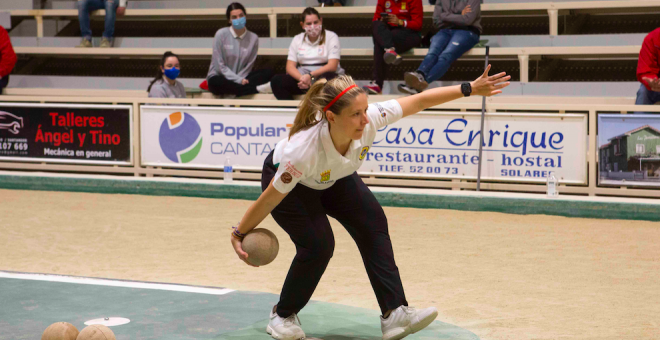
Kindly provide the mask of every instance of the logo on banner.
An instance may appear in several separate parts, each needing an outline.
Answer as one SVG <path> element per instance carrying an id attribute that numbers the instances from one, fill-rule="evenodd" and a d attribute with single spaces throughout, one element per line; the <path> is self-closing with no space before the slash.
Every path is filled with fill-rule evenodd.
<path id="1" fill-rule="evenodd" d="M 21 131 L 18 129 L 23 128 L 23 118 L 15 115 L 8 112 L 0 111 L 0 130 L 7 130 L 13 134 L 17 134 Z"/>
<path id="2" fill-rule="evenodd" d="M 165 119 L 161 125 L 159 135 L 159 142 L 162 150 L 166 157 L 173 162 L 178 163 L 186 163 L 190 162 L 196 158 L 200 151 L 202 146 L 202 137 L 200 125 L 190 114 L 183 112 L 176 112 L 171 114 Z"/>

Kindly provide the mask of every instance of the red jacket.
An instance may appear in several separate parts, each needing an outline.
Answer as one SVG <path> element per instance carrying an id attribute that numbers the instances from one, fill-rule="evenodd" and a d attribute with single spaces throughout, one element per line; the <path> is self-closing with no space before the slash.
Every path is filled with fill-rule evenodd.
<path id="1" fill-rule="evenodd" d="M 415 31 L 420 31 L 422 27 L 423 15 L 423 9 L 422 0 L 378 0 L 373 21 L 376 21 L 380 19 L 380 14 L 385 12 L 396 15 L 400 19 L 405 20 L 404 26 Z M 396 25 L 390 24 L 393 26 L 398 26 Z"/>
<path id="2" fill-rule="evenodd" d="M 0 76 L 4 78 L 5 77 L 10 74 L 17 61 L 17 58 L 12 46 L 9 36 L 6 30 L 0 25 Z"/>
<path id="3" fill-rule="evenodd" d="M 657 28 L 646 36 L 644 40 L 640 51 L 637 69 L 637 79 L 646 86 L 647 90 L 651 90 L 647 82 L 641 78 L 646 78 L 657 79 L 660 72 L 660 28 Z"/>

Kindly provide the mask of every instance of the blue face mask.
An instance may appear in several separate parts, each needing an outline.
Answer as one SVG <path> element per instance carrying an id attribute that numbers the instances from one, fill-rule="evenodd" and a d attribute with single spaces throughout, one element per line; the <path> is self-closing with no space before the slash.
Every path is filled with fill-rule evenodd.
<path id="1" fill-rule="evenodd" d="M 231 20 L 233 28 L 237 30 L 241 30 L 241 29 L 245 28 L 246 24 L 246 17 L 242 17 L 240 18 Z"/>
<path id="2" fill-rule="evenodd" d="M 174 80 L 179 76 L 180 72 L 180 70 L 176 68 L 171 68 L 169 69 L 165 69 L 164 72 L 165 76 L 169 78 L 170 79 Z"/>

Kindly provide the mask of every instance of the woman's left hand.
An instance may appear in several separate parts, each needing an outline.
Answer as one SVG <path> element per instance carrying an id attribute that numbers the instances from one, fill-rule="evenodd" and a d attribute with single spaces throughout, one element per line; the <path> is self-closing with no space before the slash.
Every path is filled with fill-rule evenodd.
<path id="1" fill-rule="evenodd" d="M 503 92 L 500 90 L 506 87 L 511 84 L 510 83 L 511 76 L 506 75 L 506 72 L 502 72 L 491 76 L 487 75 L 491 68 L 491 65 L 489 64 L 484 72 L 481 76 L 471 83 L 472 91 L 472 95 L 492 96 Z"/>

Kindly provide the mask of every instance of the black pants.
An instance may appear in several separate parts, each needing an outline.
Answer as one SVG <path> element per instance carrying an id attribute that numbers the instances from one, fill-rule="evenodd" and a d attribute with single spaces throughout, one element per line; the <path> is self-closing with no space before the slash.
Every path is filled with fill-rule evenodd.
<path id="1" fill-rule="evenodd" d="M 264 84 L 270 81 L 272 77 L 272 70 L 269 69 L 253 70 L 246 78 L 250 83 L 245 85 L 237 84 L 236 82 L 229 80 L 222 75 L 215 75 L 208 79 L 208 86 L 210 91 L 215 95 L 232 94 L 240 97 L 246 95 L 254 94 L 258 93 L 256 86 Z"/>
<path id="2" fill-rule="evenodd" d="M 271 81 L 271 86 L 273 93 L 278 100 L 293 100 L 293 95 L 298 95 L 305 94 L 308 90 L 303 90 L 298 87 L 298 81 L 290 75 L 286 74 L 280 74 L 274 76 Z M 330 80 L 336 77 L 338 73 L 332 72 L 327 72 L 318 77 L 318 79 L 323 78 Z"/>
<path id="3" fill-rule="evenodd" d="M 2 94 L 2 90 L 8 85 L 9 79 L 9 75 L 8 75 L 4 77 L 3 76 L 0 80 L 0 94 Z"/>
<path id="4" fill-rule="evenodd" d="M 421 41 L 421 37 L 419 33 L 410 29 L 401 27 L 393 27 L 381 21 L 372 21 L 372 33 L 374 45 L 374 56 L 373 79 L 382 89 L 383 83 L 387 76 L 387 70 L 383 55 L 385 49 L 394 47 L 397 53 L 400 54 L 420 45 Z"/>
<path id="5" fill-rule="evenodd" d="M 271 213 L 278 224 L 287 232 L 294 243 L 297 251 L 286 278 L 276 310 L 279 316 L 286 317 L 299 312 L 309 301 L 333 254 L 335 242 L 333 234 L 327 215 L 337 219 L 346 229 L 355 241 L 361 254 L 364 265 L 381 310 L 383 314 L 402 305 L 407 305 L 398 269 L 395 263 L 386 217 L 380 204 L 358 175 L 353 175 L 340 179 L 330 188 L 323 190 L 313 190 L 299 183 Z M 262 190 L 266 189 L 277 171 L 272 162 L 273 152 L 271 152 L 264 164 L 262 176 Z"/>

